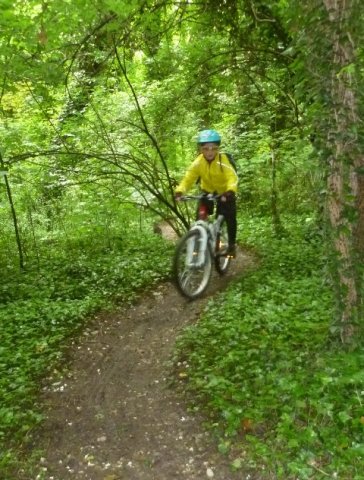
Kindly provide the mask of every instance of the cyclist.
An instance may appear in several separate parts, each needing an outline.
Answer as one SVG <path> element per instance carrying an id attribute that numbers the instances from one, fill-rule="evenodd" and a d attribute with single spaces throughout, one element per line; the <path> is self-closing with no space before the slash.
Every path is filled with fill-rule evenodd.
<path id="1" fill-rule="evenodd" d="M 178 202 L 182 196 L 199 180 L 202 191 L 206 193 L 216 193 L 222 196 L 217 201 L 216 215 L 220 214 L 224 215 L 227 224 L 228 236 L 228 249 L 227 254 L 234 258 L 236 254 L 236 237 L 237 231 L 236 208 L 236 196 L 238 184 L 238 177 L 234 168 L 225 154 L 219 153 L 219 149 L 221 142 L 221 138 L 219 134 L 216 130 L 209 129 L 201 131 L 198 135 L 197 142 L 199 153 L 197 157 L 187 170 L 184 177 L 175 190 L 175 198 Z M 213 214 L 213 202 L 207 199 L 202 199 L 200 202 L 206 205 L 209 214 Z"/>

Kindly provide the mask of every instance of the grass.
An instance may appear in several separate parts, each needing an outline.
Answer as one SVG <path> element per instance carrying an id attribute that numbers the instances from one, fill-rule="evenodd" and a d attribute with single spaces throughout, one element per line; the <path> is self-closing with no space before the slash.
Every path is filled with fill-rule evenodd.
<path id="1" fill-rule="evenodd" d="M 193 395 L 195 409 L 204 409 L 209 412 L 211 423 L 220 433 L 220 450 L 233 456 L 232 467 L 249 466 L 267 479 L 298 480 L 337 478 L 344 480 L 363 480 L 364 461 L 364 350 L 359 348 L 353 352 L 347 352 L 329 341 L 330 326 L 335 313 L 334 300 L 330 286 L 327 281 L 327 263 L 320 236 L 315 234 L 314 225 L 290 222 L 287 235 L 281 239 L 274 238 L 266 226 L 255 219 L 248 227 L 248 219 L 244 223 L 250 235 L 241 240 L 254 245 L 261 257 L 260 267 L 210 303 L 201 321 L 184 332 L 178 342 L 176 356 L 188 365 L 187 388 Z"/>
<path id="2" fill-rule="evenodd" d="M 137 238 L 125 238 L 121 247 L 110 250 L 92 248 L 87 250 L 76 245 L 72 248 L 55 250 L 53 255 L 40 265 L 28 265 L 27 272 L 21 272 L 7 264 L 7 280 L 0 287 L 0 469 L 4 473 L 14 465 L 18 465 L 21 460 L 18 456 L 19 447 L 37 424 L 42 421 L 42 410 L 37 401 L 40 387 L 40 379 L 59 366 L 69 339 L 75 336 L 98 309 L 115 308 L 115 304 L 128 304 L 134 301 L 139 293 L 152 286 L 168 275 L 170 269 L 171 247 L 159 237 L 139 234 Z M 95 245 L 95 238 L 88 240 L 89 245 Z"/>
<path id="3" fill-rule="evenodd" d="M 292 480 L 320 479 L 362 480 L 364 449 L 364 349 L 347 352 L 330 341 L 329 331 L 335 311 L 332 290 L 327 281 L 327 261 L 320 236 L 311 223 L 289 220 L 285 237 L 276 240 L 265 221 L 244 219 L 245 234 L 239 241 L 255 248 L 260 257 L 259 267 L 245 276 L 228 290 L 210 301 L 201 321 L 185 331 L 178 341 L 176 356 L 184 365 L 187 390 L 193 393 L 194 408 L 206 410 L 211 425 L 219 435 L 219 451 L 230 456 L 233 469 L 248 468 L 259 472 L 262 478 Z M 140 236 L 126 239 L 110 250 L 89 247 L 96 242 L 87 239 L 66 251 L 58 247 L 45 263 L 35 266 L 29 265 L 26 273 L 20 273 L 9 265 L 7 279 L 0 288 L 0 372 L 0 468 L 3 473 L 21 461 L 18 448 L 33 428 L 42 420 L 41 407 L 37 402 L 41 378 L 60 363 L 67 340 L 78 334 L 92 314 L 100 308 L 114 308 L 115 303 L 131 303 L 139 293 L 169 275 L 171 253 L 160 237 Z"/>

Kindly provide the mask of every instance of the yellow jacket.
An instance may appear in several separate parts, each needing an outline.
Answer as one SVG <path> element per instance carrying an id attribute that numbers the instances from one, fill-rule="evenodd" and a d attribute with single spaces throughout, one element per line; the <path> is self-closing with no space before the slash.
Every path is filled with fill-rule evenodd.
<path id="1" fill-rule="evenodd" d="M 207 192 L 211 193 L 215 192 L 219 194 L 229 191 L 237 192 L 238 181 L 238 177 L 233 167 L 225 154 L 221 153 L 221 154 L 218 153 L 210 164 L 204 157 L 202 153 L 195 159 L 186 172 L 185 176 L 175 190 L 177 192 L 186 193 L 196 182 L 199 177 L 201 180 L 201 189 Z"/>

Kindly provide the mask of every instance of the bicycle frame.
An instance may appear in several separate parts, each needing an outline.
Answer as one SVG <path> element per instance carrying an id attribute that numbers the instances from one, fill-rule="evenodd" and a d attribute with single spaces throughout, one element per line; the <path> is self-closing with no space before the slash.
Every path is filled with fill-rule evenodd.
<path id="1" fill-rule="evenodd" d="M 199 217 L 182 237 L 177 245 L 173 262 L 173 272 L 177 287 L 182 294 L 190 299 L 194 299 L 202 295 L 206 289 L 210 280 L 212 272 L 213 264 L 215 264 L 216 271 L 221 275 L 225 274 L 228 268 L 230 262 L 230 258 L 224 249 L 226 238 L 222 232 L 224 231 L 223 224 L 225 220 L 224 216 L 220 214 L 213 220 L 209 220 L 208 211 L 208 206 L 202 202 L 199 206 Z M 216 195 L 196 195 L 192 196 L 185 196 L 180 200 L 200 200 L 204 198 L 215 201 L 220 197 Z"/>
<path id="2" fill-rule="evenodd" d="M 199 219 L 194 223 L 189 230 L 190 231 L 198 230 L 200 234 L 199 239 L 200 244 L 197 249 L 198 257 L 196 261 L 196 251 L 194 243 L 191 238 L 188 247 L 188 254 L 186 260 L 186 266 L 192 266 L 199 267 L 203 265 L 205 261 L 206 250 L 209 246 L 214 257 L 215 256 L 217 233 L 219 231 L 224 218 L 221 214 L 212 222 L 208 220 L 209 216 L 205 205 L 200 205 L 199 212 Z M 196 199 L 200 200 L 204 196 L 200 195 L 201 196 L 190 196 L 183 198 L 187 200 L 192 199 Z M 216 201 L 218 196 L 209 194 L 206 198 Z"/>

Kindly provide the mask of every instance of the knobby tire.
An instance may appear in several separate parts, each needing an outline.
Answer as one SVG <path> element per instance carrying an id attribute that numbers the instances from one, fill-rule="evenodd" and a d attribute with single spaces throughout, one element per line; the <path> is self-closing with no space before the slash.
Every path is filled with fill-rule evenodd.
<path id="1" fill-rule="evenodd" d="M 223 220 L 220 226 L 220 228 L 217 234 L 216 242 L 215 261 L 215 267 L 217 271 L 220 275 L 224 275 L 227 271 L 229 267 L 231 261 L 231 257 L 227 256 L 226 253 L 228 246 L 228 240 L 227 225 L 225 220 Z"/>
<path id="2" fill-rule="evenodd" d="M 198 230 L 192 230 L 183 236 L 176 247 L 173 264 L 173 274 L 177 288 L 182 295 L 192 300 L 202 295 L 205 291 L 210 281 L 212 272 L 212 255 L 208 244 L 205 254 L 205 261 L 203 265 L 195 266 L 188 261 L 188 248 L 191 248 L 191 241 L 194 248 L 194 253 L 197 259 L 199 253 L 198 248 L 201 243 L 199 240 L 202 236 Z"/>

